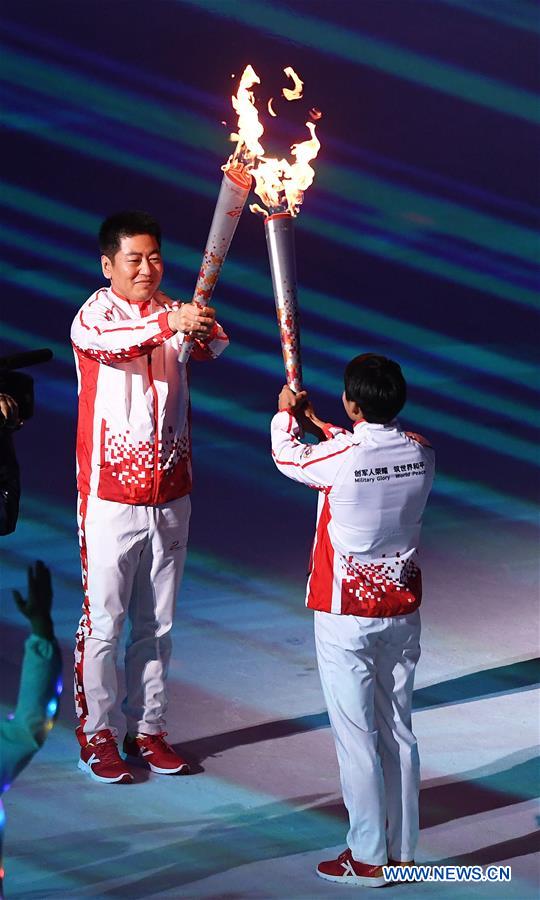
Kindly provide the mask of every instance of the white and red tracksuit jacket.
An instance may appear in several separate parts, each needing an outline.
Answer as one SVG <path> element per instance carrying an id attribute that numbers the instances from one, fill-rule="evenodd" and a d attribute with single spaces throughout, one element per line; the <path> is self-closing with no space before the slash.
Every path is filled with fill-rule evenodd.
<path id="1" fill-rule="evenodd" d="M 159 505 L 186 495 L 191 490 L 191 447 L 189 390 L 186 366 L 178 362 L 178 353 L 184 337 L 168 328 L 167 313 L 180 305 L 159 291 L 146 303 L 132 302 L 118 295 L 110 288 L 102 288 L 95 292 L 82 307 L 73 321 L 71 332 L 78 378 L 79 396 L 79 413 L 77 437 L 77 486 L 80 493 L 122 503 L 141 505 Z M 197 359 L 214 358 L 226 348 L 228 339 L 220 326 L 216 325 L 207 344 L 195 343 L 192 355 Z"/>
<path id="2" fill-rule="evenodd" d="M 329 425 L 325 426 L 327 440 L 318 444 L 300 443 L 301 431 L 294 417 L 284 410 L 272 419 L 271 430 L 273 456 L 278 469 L 287 476 L 320 491 L 316 532 L 312 550 L 307 587 L 306 606 L 331 613 L 371 617 L 386 617 L 411 613 L 420 606 L 422 590 L 421 574 L 417 554 L 423 512 L 434 477 L 434 453 L 428 442 L 419 435 L 402 432 L 395 421 L 386 425 L 363 422 L 356 423 L 352 433 Z"/>

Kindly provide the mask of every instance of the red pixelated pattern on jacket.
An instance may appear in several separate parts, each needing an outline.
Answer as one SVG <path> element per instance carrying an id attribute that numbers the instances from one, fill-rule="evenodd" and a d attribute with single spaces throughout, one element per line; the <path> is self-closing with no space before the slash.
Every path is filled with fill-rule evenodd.
<path id="1" fill-rule="evenodd" d="M 360 564 L 351 557 L 340 556 L 344 575 L 342 582 L 341 603 L 341 613 L 371 617 L 383 617 L 410 614 L 420 606 L 422 594 L 422 582 L 420 568 L 411 560 L 403 561 L 398 557 L 390 558 L 383 563 L 372 563 Z"/>
<path id="2" fill-rule="evenodd" d="M 158 456 L 157 467 L 160 482 L 158 496 L 154 498 L 156 467 L 154 440 L 133 442 L 128 432 L 121 434 L 112 434 L 105 424 L 102 435 L 101 467 L 98 491 L 98 495 L 125 502 L 143 503 L 156 502 L 161 503 L 182 496 L 191 490 L 190 445 L 188 429 L 181 438 L 168 437 L 158 442 L 157 452 Z"/>

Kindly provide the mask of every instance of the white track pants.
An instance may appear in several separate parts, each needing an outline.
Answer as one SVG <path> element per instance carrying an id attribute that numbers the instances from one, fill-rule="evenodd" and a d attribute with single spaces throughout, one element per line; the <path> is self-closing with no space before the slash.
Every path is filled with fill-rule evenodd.
<path id="1" fill-rule="evenodd" d="M 315 636 L 319 670 L 337 752 L 344 803 L 349 814 L 350 826 L 347 842 L 354 859 L 373 865 L 384 864 L 388 857 L 396 861 L 413 859 L 419 833 L 418 802 L 420 780 L 419 761 L 416 739 L 411 729 L 411 710 L 415 667 L 420 655 L 420 618 L 418 610 L 410 615 L 390 618 L 365 618 L 315 611 Z"/>
<path id="2" fill-rule="evenodd" d="M 171 650 L 171 630 L 177 593 L 181 582 L 185 562 L 191 504 L 189 495 L 161 506 L 138 506 L 107 501 L 94 497 L 79 496 L 78 517 L 84 595 L 83 612 L 77 634 L 75 656 L 75 704 L 83 731 L 89 737 L 100 730 L 111 727 L 109 717 L 116 700 L 117 688 L 116 668 L 117 644 L 125 619 L 129 616 L 130 632 L 125 655 L 126 697 L 122 705 L 129 732 L 160 733 L 165 723 L 166 700 L 165 685 Z"/>

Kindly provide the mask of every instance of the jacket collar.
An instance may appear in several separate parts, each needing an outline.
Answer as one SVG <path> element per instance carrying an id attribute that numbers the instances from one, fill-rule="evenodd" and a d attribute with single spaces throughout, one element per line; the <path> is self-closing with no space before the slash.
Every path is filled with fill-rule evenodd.
<path id="1" fill-rule="evenodd" d="M 131 300 L 118 292 L 111 286 L 109 286 L 109 289 L 114 296 L 132 305 L 141 307 L 152 302 L 154 295 L 147 300 Z"/>
<path id="2" fill-rule="evenodd" d="M 373 423 L 362 420 L 355 422 L 353 428 L 353 433 L 356 439 L 359 440 L 362 434 L 373 432 L 385 432 L 394 431 L 399 427 L 396 419 L 395 419 L 388 423 Z"/>

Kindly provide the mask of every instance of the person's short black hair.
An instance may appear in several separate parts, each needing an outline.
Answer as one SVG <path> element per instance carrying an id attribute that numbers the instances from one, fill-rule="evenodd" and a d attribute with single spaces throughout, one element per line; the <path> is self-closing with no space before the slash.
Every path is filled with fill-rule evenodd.
<path id="1" fill-rule="evenodd" d="M 145 212 L 136 210 L 126 210 L 112 215 L 103 221 L 99 231 L 99 243 L 101 253 L 112 260 L 120 248 L 122 237 L 130 237 L 141 234 L 148 234 L 156 238 L 159 247 L 161 247 L 161 229 L 159 224 L 152 216 Z"/>
<path id="2" fill-rule="evenodd" d="M 354 358 L 347 364 L 344 375 L 345 393 L 347 399 L 353 401 L 359 406 L 366 421 L 376 423 L 385 424 L 389 422 L 400 412 L 406 401 L 406 383 L 399 364 L 385 357 L 372 353 L 365 353 Z"/>

